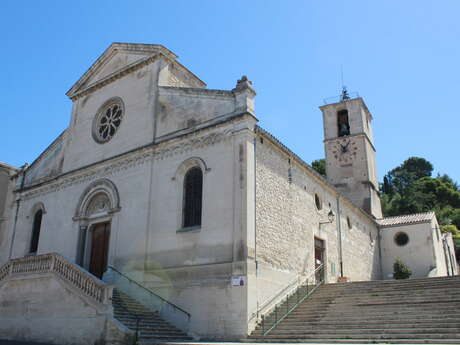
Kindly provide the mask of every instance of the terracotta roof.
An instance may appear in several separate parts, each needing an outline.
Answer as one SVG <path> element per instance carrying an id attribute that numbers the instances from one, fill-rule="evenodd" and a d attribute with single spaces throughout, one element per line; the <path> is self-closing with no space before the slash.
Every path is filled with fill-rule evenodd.
<path id="1" fill-rule="evenodd" d="M 405 215 L 384 218 L 377 221 L 380 227 L 388 227 L 407 224 L 411 224 L 431 221 L 431 219 L 435 216 L 435 212 L 427 212 L 425 213 L 421 213 Z"/>

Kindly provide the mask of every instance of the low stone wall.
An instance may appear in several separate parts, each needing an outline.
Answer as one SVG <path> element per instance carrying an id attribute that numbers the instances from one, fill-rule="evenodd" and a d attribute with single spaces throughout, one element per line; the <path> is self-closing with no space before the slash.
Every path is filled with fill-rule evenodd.
<path id="1" fill-rule="evenodd" d="M 111 287 L 104 284 L 96 278 L 67 262 L 60 256 L 53 254 L 47 254 L 34 257 L 23 258 L 14 260 L 0 268 L 0 339 L 45 342 L 62 345 L 94 345 L 111 344 L 116 345 L 131 344 L 133 332 L 113 318 L 113 309 L 111 303 Z M 64 275 L 59 273 L 58 262 L 62 265 L 70 265 L 64 270 L 68 273 Z M 81 279 L 81 275 L 86 275 L 85 279 Z"/>

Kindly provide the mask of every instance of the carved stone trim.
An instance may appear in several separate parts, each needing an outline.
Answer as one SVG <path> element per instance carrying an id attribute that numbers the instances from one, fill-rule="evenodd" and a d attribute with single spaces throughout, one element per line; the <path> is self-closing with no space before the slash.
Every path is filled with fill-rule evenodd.
<path id="1" fill-rule="evenodd" d="M 135 62 L 133 64 L 126 66 L 126 67 L 107 76 L 90 85 L 84 89 L 73 94 L 69 97 L 74 101 L 77 99 L 95 91 L 101 88 L 106 85 L 111 83 L 123 77 L 128 74 L 132 73 L 149 64 L 156 60 L 160 55 L 165 55 L 159 53 L 152 56 L 150 56 Z"/>
<path id="2" fill-rule="evenodd" d="M 219 132 L 214 132 L 201 136 L 197 133 L 189 135 L 192 138 L 184 138 L 184 137 L 172 139 L 155 145 L 140 149 L 125 155 L 123 157 L 115 158 L 111 161 L 102 163 L 90 168 L 78 171 L 69 175 L 59 177 L 55 180 L 37 187 L 33 187 L 22 194 L 23 201 L 50 193 L 65 189 L 71 186 L 92 181 L 98 178 L 106 178 L 119 172 L 139 166 L 151 161 L 152 159 L 161 160 L 171 157 L 178 154 L 181 154 L 195 150 L 227 140 L 230 140 L 234 130 L 230 128 Z"/>
<path id="3" fill-rule="evenodd" d="M 76 208 L 75 215 L 72 219 L 77 220 L 91 216 L 91 212 L 96 211 L 89 209 L 94 206 L 94 198 L 98 198 L 101 193 L 106 197 L 108 204 L 104 206 L 104 211 L 110 213 L 120 210 L 120 202 L 119 193 L 117 188 L 113 182 L 108 179 L 104 178 L 104 179 L 97 180 L 90 184 L 81 195 Z"/>

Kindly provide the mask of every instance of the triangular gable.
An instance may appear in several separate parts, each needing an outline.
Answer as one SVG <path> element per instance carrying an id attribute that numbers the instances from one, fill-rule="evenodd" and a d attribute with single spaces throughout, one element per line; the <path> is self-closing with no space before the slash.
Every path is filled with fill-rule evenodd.
<path id="1" fill-rule="evenodd" d="M 82 91 L 97 84 L 108 77 L 124 70 L 128 68 L 144 62 L 148 59 L 157 55 L 161 55 L 172 62 L 178 64 L 175 60 L 179 57 L 162 45 L 146 44 L 118 43 L 112 43 L 104 52 L 71 88 L 66 94 L 70 98 Z M 201 83 L 205 84 L 191 72 L 187 70 L 187 72 L 195 78 Z"/>

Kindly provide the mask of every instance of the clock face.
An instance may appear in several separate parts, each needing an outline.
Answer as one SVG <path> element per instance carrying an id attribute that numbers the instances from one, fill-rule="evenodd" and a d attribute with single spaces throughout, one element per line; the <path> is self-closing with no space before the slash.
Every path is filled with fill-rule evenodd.
<path id="1" fill-rule="evenodd" d="M 357 153 L 358 148 L 356 143 L 350 139 L 346 138 L 337 140 L 333 143 L 332 148 L 332 154 L 340 163 L 344 164 L 348 164 L 352 162 Z"/>

